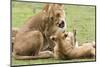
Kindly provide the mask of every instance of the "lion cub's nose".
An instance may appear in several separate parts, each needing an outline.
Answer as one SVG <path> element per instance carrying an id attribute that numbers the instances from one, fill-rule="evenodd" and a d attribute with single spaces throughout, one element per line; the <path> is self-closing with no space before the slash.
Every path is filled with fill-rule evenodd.
<path id="1" fill-rule="evenodd" d="M 60 28 L 63 28 L 65 25 L 65 21 L 64 23 L 63 19 L 59 25 Z"/>

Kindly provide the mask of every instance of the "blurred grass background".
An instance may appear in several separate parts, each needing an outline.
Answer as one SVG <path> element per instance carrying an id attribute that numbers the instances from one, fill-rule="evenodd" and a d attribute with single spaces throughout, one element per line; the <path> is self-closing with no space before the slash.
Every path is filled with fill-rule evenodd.
<path id="1" fill-rule="evenodd" d="M 96 21 L 95 16 L 95 6 L 88 6 L 72 5 L 65 5 L 66 20 L 67 22 L 67 29 L 65 30 L 70 31 L 74 30 L 73 29 L 73 24 L 74 26 L 73 22 L 74 23 L 76 24 L 77 34 L 77 40 L 79 43 L 80 44 L 86 42 L 96 41 L 95 40 L 95 23 L 96 25 L 95 19 Z M 25 20 L 27 20 L 28 17 L 33 16 L 38 13 L 38 12 L 42 10 L 44 4 L 42 3 L 38 3 L 24 2 L 20 2 L 12 1 L 12 27 L 16 27 L 19 28 L 24 24 Z M 91 61 L 89 60 L 93 61 L 95 59 L 85 59 L 81 60 L 83 59 L 79 60 L 62 60 L 46 59 L 30 60 L 15 60 L 13 57 L 12 60 L 12 65 L 27 64 L 37 64 L 50 63 L 54 63 L 65 62 L 84 61 Z"/>

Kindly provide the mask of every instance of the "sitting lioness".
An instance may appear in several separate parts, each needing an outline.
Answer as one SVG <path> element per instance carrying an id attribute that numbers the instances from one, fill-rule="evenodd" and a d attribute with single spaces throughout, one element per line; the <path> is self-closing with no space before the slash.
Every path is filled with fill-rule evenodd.
<path id="1" fill-rule="evenodd" d="M 54 58 L 59 59 L 71 59 L 84 58 L 90 58 L 95 56 L 95 49 L 93 45 L 95 44 L 92 43 L 85 43 L 81 46 L 77 46 L 77 47 L 73 45 L 72 41 L 73 43 L 72 37 L 74 36 L 70 34 L 72 33 L 66 32 L 67 33 L 57 32 L 56 34 L 51 36 L 50 38 L 53 42 L 54 40 L 55 45 L 54 50 Z"/>
<path id="2" fill-rule="evenodd" d="M 13 51 L 13 55 L 15 59 L 31 59 L 46 58 L 52 57 L 52 55 L 53 55 L 51 51 L 52 51 L 54 47 L 54 43 L 50 40 L 50 36 L 56 32 L 58 30 L 62 31 L 63 32 L 65 28 L 65 15 L 64 8 L 62 4 L 48 4 L 44 6 L 43 10 L 34 16 L 30 17 L 26 22 L 19 30 L 16 35 L 14 40 Z"/>

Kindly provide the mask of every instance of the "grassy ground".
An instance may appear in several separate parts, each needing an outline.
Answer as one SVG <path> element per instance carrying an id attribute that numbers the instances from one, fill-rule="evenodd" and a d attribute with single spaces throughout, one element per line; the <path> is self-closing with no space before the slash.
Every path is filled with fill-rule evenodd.
<path id="1" fill-rule="evenodd" d="M 77 35 L 77 40 L 78 40 L 80 44 L 84 42 L 89 42 L 95 40 L 95 7 L 91 6 L 85 6 L 69 5 L 65 5 L 66 18 L 67 24 L 68 29 L 65 30 L 72 31 L 73 29 L 73 22 L 76 23 Z M 43 5 L 42 3 L 34 3 L 18 2 L 14 2 L 13 0 L 12 5 L 12 27 L 16 27 L 20 28 L 24 23 L 27 18 L 34 15 L 40 11 L 42 9 Z M 55 60 L 51 58 L 52 59 L 46 59 L 30 60 L 15 60 L 13 57 L 12 60 L 12 65 L 16 65 L 31 64 L 39 64 L 50 63 L 54 63 L 67 62 L 82 61 L 92 61 L 96 59 L 89 59 L 73 60 Z"/>
<path id="2" fill-rule="evenodd" d="M 19 65 L 27 65 L 34 64 L 32 65 L 43 64 L 50 64 L 54 63 L 52 64 L 57 63 L 67 63 L 80 62 L 85 62 L 90 61 L 88 62 L 92 61 L 95 61 L 95 59 L 81 59 L 77 60 L 79 59 L 67 60 L 56 60 L 52 58 L 48 59 L 43 59 L 31 60 L 23 60 L 25 61 L 21 60 L 16 60 L 13 58 L 12 57 L 13 62 L 12 63 L 14 64 L 11 64 L 16 66 Z"/>

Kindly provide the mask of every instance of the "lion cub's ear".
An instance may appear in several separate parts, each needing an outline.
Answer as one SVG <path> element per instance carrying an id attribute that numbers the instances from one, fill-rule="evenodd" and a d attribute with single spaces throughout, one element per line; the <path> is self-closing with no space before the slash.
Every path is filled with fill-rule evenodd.
<path id="1" fill-rule="evenodd" d="M 50 38 L 51 40 L 56 41 L 57 37 L 55 36 L 50 36 Z"/>

